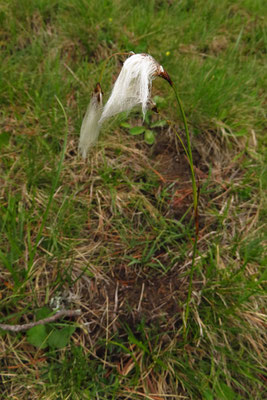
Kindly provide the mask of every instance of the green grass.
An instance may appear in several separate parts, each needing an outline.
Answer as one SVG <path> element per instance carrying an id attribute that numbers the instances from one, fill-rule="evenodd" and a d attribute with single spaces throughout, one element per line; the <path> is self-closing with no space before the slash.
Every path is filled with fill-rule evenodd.
<path id="1" fill-rule="evenodd" d="M 2 323 L 19 324 L 36 319 L 59 298 L 60 308 L 81 309 L 81 318 L 61 320 L 34 331 L 11 333 L 0 331 L 1 364 L 1 398 L 60 399 L 195 399 L 212 400 L 245 399 L 262 400 L 266 397 L 264 360 L 265 328 L 266 203 L 263 195 L 266 188 L 265 150 L 266 108 L 266 9 L 264 0 L 210 1 L 147 1 L 9 0 L 0 2 L 1 77 L 0 82 L 0 318 Z M 154 132 L 156 142 L 152 147 L 146 143 L 143 134 L 131 136 L 128 128 L 143 125 L 140 109 L 114 118 L 104 125 L 99 141 L 85 163 L 77 154 L 80 126 L 94 86 L 99 79 L 107 58 L 115 52 L 149 52 L 167 70 L 178 89 L 188 122 L 197 182 L 200 191 L 199 206 L 200 230 L 189 307 L 187 308 L 194 235 L 194 217 L 190 168 L 176 133 L 186 142 L 182 117 L 178 114 L 174 93 L 162 79 L 153 81 L 153 95 L 157 100 L 160 115 L 150 112 L 145 125 Z M 106 65 L 102 80 L 105 101 L 125 57 L 116 55 Z M 169 121 L 165 127 L 152 127 L 160 120 Z"/>

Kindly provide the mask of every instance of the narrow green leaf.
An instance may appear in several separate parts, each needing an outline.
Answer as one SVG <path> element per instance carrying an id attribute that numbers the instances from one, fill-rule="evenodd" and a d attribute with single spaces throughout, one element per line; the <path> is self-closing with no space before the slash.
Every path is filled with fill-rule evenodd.
<path id="1" fill-rule="evenodd" d="M 140 340 L 136 339 L 134 335 L 133 334 L 129 334 L 128 339 L 130 343 L 134 343 L 136 345 L 141 349 L 148 354 L 150 353 L 149 350 Z"/>
<path id="2" fill-rule="evenodd" d="M 147 125 L 150 125 L 151 111 L 148 110 L 145 115 L 144 120 Z"/>
<path id="3" fill-rule="evenodd" d="M 214 398 L 212 392 L 208 387 L 203 393 L 203 396 L 204 400 L 213 400 Z"/>
<path id="4" fill-rule="evenodd" d="M 217 387 L 216 390 L 217 395 L 219 400 L 236 400 L 240 397 L 237 396 L 237 393 L 232 390 L 231 387 L 230 387 L 223 382 L 219 382 Z"/>
<path id="5" fill-rule="evenodd" d="M 156 121 L 150 125 L 152 127 L 150 128 L 163 127 L 167 125 L 167 121 L 165 120 L 158 120 L 160 121 Z"/>
<path id="6" fill-rule="evenodd" d="M 132 127 L 131 126 L 130 124 L 126 122 L 122 122 L 120 125 L 120 126 L 128 129 Z"/>

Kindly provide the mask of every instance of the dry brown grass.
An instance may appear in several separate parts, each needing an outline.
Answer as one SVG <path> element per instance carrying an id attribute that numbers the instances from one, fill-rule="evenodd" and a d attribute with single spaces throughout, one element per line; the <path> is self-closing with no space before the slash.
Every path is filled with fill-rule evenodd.
<path id="1" fill-rule="evenodd" d="M 154 148 L 150 149 L 119 131 L 114 132 L 114 136 L 93 150 L 89 163 L 81 161 L 76 157 L 76 139 L 69 139 L 62 175 L 62 182 L 54 196 L 55 205 L 64 204 L 64 187 L 72 187 L 76 204 L 88 210 L 80 236 L 76 239 L 59 233 L 58 241 L 62 243 L 63 248 L 71 243 L 67 255 L 59 260 L 40 243 L 34 263 L 31 279 L 25 285 L 24 295 L 16 304 L 16 314 L 22 316 L 13 318 L 9 323 L 28 322 L 34 309 L 49 303 L 55 295 L 59 295 L 66 308 L 83 310 L 77 321 L 79 328 L 73 336 L 73 343 L 82 347 L 85 353 L 102 363 L 108 377 L 115 368 L 123 380 L 138 363 L 140 370 L 140 385 L 133 390 L 125 386 L 121 393 L 122 398 L 130 398 L 134 394 L 139 398 L 145 396 L 152 399 L 187 398 L 183 384 L 177 395 L 168 383 L 178 360 L 169 358 L 167 371 L 158 375 L 152 366 L 147 369 L 144 352 L 133 343 L 129 348 L 131 353 L 110 358 L 106 350 L 99 345 L 99 341 L 112 342 L 114 336 L 125 338 L 125 323 L 133 332 L 144 319 L 147 327 L 163 333 L 157 346 L 157 353 L 159 358 L 172 351 L 181 339 L 188 284 L 188 269 L 190 265 L 192 243 L 188 242 L 181 259 L 181 245 L 170 244 L 169 252 L 159 251 L 153 256 L 149 266 L 140 266 L 146 244 L 157 242 L 157 233 L 147 225 L 141 235 L 140 230 L 145 221 L 143 213 L 151 220 L 159 222 L 163 215 L 167 219 L 179 220 L 190 206 L 192 193 L 187 162 L 171 128 L 166 131 L 162 131 Z M 230 274 L 228 264 L 238 271 L 241 262 L 237 253 L 236 261 L 232 265 L 230 253 L 233 239 L 238 231 L 245 238 L 257 223 L 258 214 L 257 193 L 248 201 L 241 203 L 233 188 L 238 188 L 244 174 L 240 166 L 241 147 L 234 156 L 229 151 L 229 139 L 206 131 L 205 142 L 195 142 L 194 158 L 199 187 L 206 185 L 199 202 L 200 228 L 197 263 L 202 263 L 209 251 L 214 237 L 220 237 L 220 248 L 217 243 L 217 268 L 226 276 Z M 37 399 L 44 383 L 39 375 L 41 367 L 47 364 L 45 351 L 34 351 L 23 335 L 19 338 L 6 335 L 1 337 L 2 358 L 2 377 L 4 385 L 10 382 L 9 394 L 15 399 L 30 395 L 32 399 Z M 207 284 L 205 273 L 200 270 L 194 279 L 191 303 L 191 316 L 200 330 L 196 348 L 186 347 L 193 368 L 195 358 L 205 357 L 205 343 L 207 339 L 214 349 L 220 344 L 231 349 L 227 333 L 222 330 L 219 337 L 199 316 L 199 306 L 201 302 L 208 300 L 203 293 Z M 242 337 L 242 341 L 250 344 L 252 354 L 262 354 L 264 341 L 263 314 L 255 311 L 255 306 L 250 305 L 252 312 L 246 307 L 237 311 L 241 318 L 257 326 L 262 338 L 257 340 L 251 332 Z M 3 271 L 1 296 L 12 299 L 13 286 L 8 284 L 10 280 L 7 270 Z M 139 187 L 140 176 L 144 176 L 144 171 L 158 184 L 146 193 Z M 114 171 L 120 177 L 113 194 L 108 183 L 103 185 L 103 177 L 109 181 Z M 131 222 L 121 237 L 116 220 L 117 216 Z M 34 202 L 40 207 L 47 202 L 46 193 L 39 190 Z M 224 230 L 219 234 L 217 227 L 218 220 L 225 212 L 227 207 L 227 215 L 224 219 Z M 167 199 L 159 208 L 157 198 L 165 189 L 168 193 Z M 32 201 L 31 196 L 24 187 L 23 202 L 30 205 Z M 220 290 L 218 294 L 227 309 L 230 305 Z M 29 382 L 26 388 L 18 383 L 22 375 Z M 65 274 L 69 277 L 64 284 L 58 277 L 58 273 Z M 20 261 L 22 268 L 27 264 L 27 249 L 26 245 L 24 259 Z M 253 273 L 254 265 L 249 264 L 244 271 L 248 274 Z M 140 242 L 131 247 L 130 242 L 135 235 Z M 57 211 L 51 224 L 55 226 L 58 216 Z M 191 211 L 183 221 L 189 224 Z M 44 238 L 50 235 L 48 227 L 44 232 Z M 241 322 L 232 318 L 233 327 Z M 35 376 L 39 384 L 30 381 Z M 223 363 L 220 355 L 216 363 Z M 225 376 L 231 378 L 226 367 Z M 47 394 L 45 399 L 56 398 Z M 148 336 L 148 346 L 153 346 Z M 10 178 L 15 179 L 11 171 Z"/>

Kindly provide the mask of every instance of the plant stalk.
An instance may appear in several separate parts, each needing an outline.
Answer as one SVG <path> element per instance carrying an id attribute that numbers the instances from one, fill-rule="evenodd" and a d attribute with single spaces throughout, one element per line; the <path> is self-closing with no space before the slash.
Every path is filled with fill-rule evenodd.
<path id="1" fill-rule="evenodd" d="M 183 321 L 184 323 L 184 339 L 186 339 L 188 334 L 187 323 L 189 315 L 190 307 L 190 303 L 192 295 L 192 289 L 193 277 L 195 269 L 195 261 L 197 250 L 197 245 L 199 229 L 198 212 L 198 193 L 194 169 L 193 159 L 189 131 L 187 121 L 181 100 L 175 87 L 172 81 L 170 80 L 170 84 L 174 90 L 175 96 L 177 101 L 184 125 L 186 135 L 187 143 L 187 149 L 186 153 L 188 157 L 190 167 L 192 184 L 193 196 L 193 200 L 195 223 L 195 227 L 194 244 L 193 248 L 191 268 L 189 278 L 189 283 L 187 299 L 186 303 L 186 307 Z M 178 133 L 176 133 L 180 141 L 181 139 Z M 183 145 L 184 149 L 186 147 Z"/>

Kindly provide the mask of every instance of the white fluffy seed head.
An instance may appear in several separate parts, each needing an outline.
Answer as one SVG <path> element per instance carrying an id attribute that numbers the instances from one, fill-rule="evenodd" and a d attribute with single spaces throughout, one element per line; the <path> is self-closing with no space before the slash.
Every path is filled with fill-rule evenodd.
<path id="1" fill-rule="evenodd" d="M 99 120 L 102 112 L 103 106 L 103 96 L 100 84 L 98 83 L 94 91 L 90 102 L 82 123 L 80 134 L 79 146 L 79 150 L 83 158 L 85 159 L 87 155 L 88 150 L 96 141 L 98 137 L 100 129 Z"/>
<path id="2" fill-rule="evenodd" d="M 150 100 L 152 81 L 157 75 L 168 81 L 171 86 L 174 86 L 168 74 L 163 68 L 151 55 L 144 54 L 134 54 L 125 61 L 121 71 L 114 85 L 113 90 L 103 110 L 102 103 L 102 92 L 100 84 L 97 84 L 90 103 L 82 123 L 80 135 L 79 151 L 85 159 L 89 148 L 94 144 L 98 137 L 101 125 L 105 120 L 123 111 L 128 111 L 137 105 L 141 105 L 144 117 L 148 106 L 151 100 Z"/>
<path id="3" fill-rule="evenodd" d="M 129 110 L 136 106 L 141 104 L 143 113 L 144 116 L 149 103 L 152 81 L 152 80 L 164 70 L 156 61 L 153 57 L 147 54 L 134 54 L 127 59 L 124 63 L 121 71 L 114 85 L 111 95 L 104 108 L 99 123 L 103 123 L 108 118 L 121 112 Z"/>

